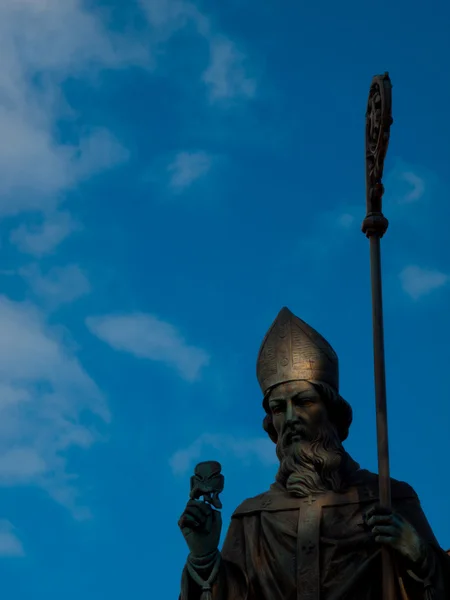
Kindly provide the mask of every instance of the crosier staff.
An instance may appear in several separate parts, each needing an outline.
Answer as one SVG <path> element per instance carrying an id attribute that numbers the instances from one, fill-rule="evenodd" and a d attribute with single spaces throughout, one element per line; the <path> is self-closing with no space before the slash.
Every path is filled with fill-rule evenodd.
<path id="1" fill-rule="evenodd" d="M 392 86 L 388 73 L 374 77 L 371 84 L 367 106 L 365 143 L 366 159 L 366 209 L 367 213 L 362 225 L 362 230 L 369 239 L 370 247 L 374 365 L 378 460 L 380 504 L 390 510 L 391 502 L 386 392 L 384 338 L 382 294 L 381 258 L 380 241 L 388 227 L 388 221 L 382 213 L 382 198 L 384 190 L 382 183 L 383 167 L 389 141 L 390 129 L 392 122 Z M 382 578 L 383 600 L 394 600 L 395 596 L 393 564 L 390 557 L 388 549 L 382 547 Z"/>

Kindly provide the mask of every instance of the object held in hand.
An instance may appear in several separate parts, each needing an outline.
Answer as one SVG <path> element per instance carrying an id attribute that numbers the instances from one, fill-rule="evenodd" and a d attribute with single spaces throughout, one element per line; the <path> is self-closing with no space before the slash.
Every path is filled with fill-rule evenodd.
<path id="1" fill-rule="evenodd" d="M 221 464 L 216 461 L 207 461 L 199 463 L 195 468 L 194 473 L 190 481 L 191 484 L 190 499 L 197 500 L 203 496 L 203 501 L 208 503 L 217 509 L 222 509 L 222 504 L 219 498 L 219 494 L 224 490 L 224 477 L 221 473 Z"/>

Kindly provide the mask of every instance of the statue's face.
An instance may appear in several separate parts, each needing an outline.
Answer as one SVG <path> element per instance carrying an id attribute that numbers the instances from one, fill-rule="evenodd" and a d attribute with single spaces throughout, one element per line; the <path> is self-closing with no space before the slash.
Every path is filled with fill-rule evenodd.
<path id="1" fill-rule="evenodd" d="M 311 383 L 303 380 L 278 385 L 272 391 L 268 400 L 274 426 L 279 440 L 283 439 L 283 445 L 288 446 L 305 440 L 312 441 L 327 419 L 327 409 L 319 394 Z"/>

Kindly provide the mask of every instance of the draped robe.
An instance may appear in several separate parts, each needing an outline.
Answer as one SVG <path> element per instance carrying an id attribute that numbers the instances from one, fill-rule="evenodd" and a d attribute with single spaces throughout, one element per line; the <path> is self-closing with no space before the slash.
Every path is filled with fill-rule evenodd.
<path id="1" fill-rule="evenodd" d="M 365 523 L 364 515 L 370 507 L 378 503 L 378 476 L 364 470 L 357 470 L 342 493 L 326 492 L 307 498 L 295 497 L 275 482 L 267 492 L 243 502 L 235 511 L 221 552 L 222 560 L 217 577 L 212 587 L 212 600 L 382 600 L 381 581 L 381 551 Z M 420 575 L 413 573 L 396 553 L 392 552 L 396 576 L 396 600 L 450 600 L 450 556 L 441 549 L 422 510 L 417 495 L 408 484 L 391 479 L 393 509 L 404 517 L 417 531 L 427 546 L 428 556 Z M 202 593 L 185 568 L 182 577 L 180 600 L 199 600 Z"/>

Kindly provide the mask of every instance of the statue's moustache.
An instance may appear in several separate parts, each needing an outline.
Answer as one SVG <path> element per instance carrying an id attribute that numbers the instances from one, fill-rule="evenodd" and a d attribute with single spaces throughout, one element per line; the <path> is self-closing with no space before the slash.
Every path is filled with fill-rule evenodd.
<path id="1" fill-rule="evenodd" d="M 281 443 L 284 448 L 289 445 L 295 440 L 296 436 L 302 440 L 308 439 L 308 432 L 304 422 L 288 423 L 282 433 L 281 439 Z"/>

